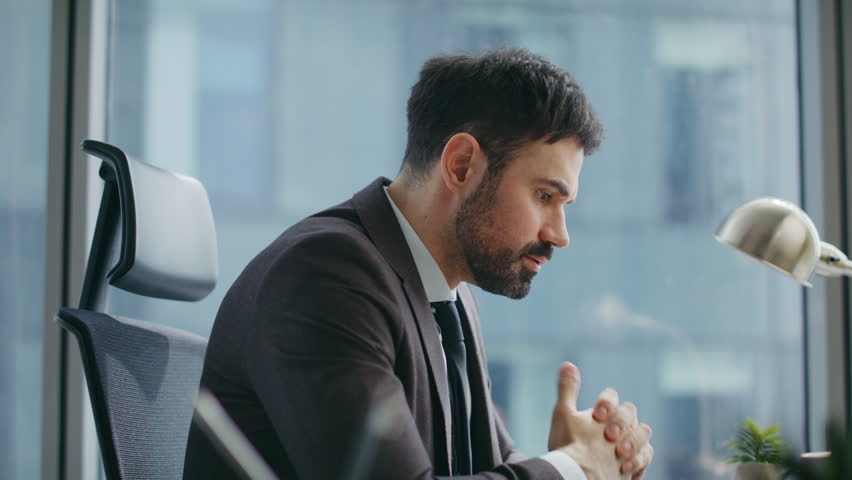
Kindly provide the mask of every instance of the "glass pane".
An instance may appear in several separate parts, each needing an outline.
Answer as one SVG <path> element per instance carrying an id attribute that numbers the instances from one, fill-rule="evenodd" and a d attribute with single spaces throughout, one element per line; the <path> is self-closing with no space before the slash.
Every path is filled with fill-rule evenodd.
<path id="1" fill-rule="evenodd" d="M 467 1 L 440 2 L 272 0 L 193 2 L 115 0 L 111 58 L 110 140 L 147 161 L 201 178 L 211 195 L 221 248 L 221 283 L 201 305 L 138 299 L 117 292 L 113 310 L 207 334 L 224 292 L 247 262 L 286 227 L 306 215 L 343 200 L 377 176 L 394 176 L 402 157 L 405 138 L 405 101 L 423 60 L 436 53 L 511 44 L 527 47 L 575 73 L 596 106 L 609 132 L 601 152 L 587 160 L 578 203 L 567 210 L 572 247 L 558 253 L 535 281 L 531 296 L 519 302 L 479 293 L 495 394 L 520 449 L 533 456 L 545 451 L 557 363 L 571 359 L 583 370 L 582 406 L 591 406 L 599 391 L 610 385 L 638 406 L 641 418 L 655 428 L 656 460 L 646 479 L 726 478 L 723 445 L 739 419 L 752 416 L 760 423 L 780 423 L 786 436 L 799 445 L 803 437 L 802 293 L 794 282 L 747 262 L 711 237 L 724 215 L 741 202 L 763 194 L 799 200 L 795 27 L 794 2 L 726 0 L 709 3 L 654 1 L 499 2 Z"/>
<path id="2" fill-rule="evenodd" d="M 0 338 L 0 478 L 39 478 L 41 462 L 42 354 L 45 227 L 50 46 L 51 1 L 35 0 L 26 2 L 0 2 L 0 64 L 7 66 L 0 77 L 0 145 L 3 149 L 2 172 L 0 179 L 0 308 L 3 313 L 0 322 L 3 334 Z"/>

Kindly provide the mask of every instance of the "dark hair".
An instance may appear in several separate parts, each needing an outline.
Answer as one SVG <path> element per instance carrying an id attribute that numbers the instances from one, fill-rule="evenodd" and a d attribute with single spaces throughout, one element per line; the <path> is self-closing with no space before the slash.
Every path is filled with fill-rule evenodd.
<path id="1" fill-rule="evenodd" d="M 476 137 L 489 161 L 488 176 L 492 177 L 502 171 L 517 150 L 528 142 L 546 138 L 547 142 L 554 143 L 564 138 L 575 137 L 588 155 L 597 149 L 602 139 L 603 127 L 582 90 L 571 74 L 540 56 L 523 49 L 503 48 L 476 55 L 434 56 L 424 64 L 407 104 L 408 138 L 403 167 L 408 167 L 415 177 L 421 177 L 429 170 L 451 136 L 462 131 Z"/>

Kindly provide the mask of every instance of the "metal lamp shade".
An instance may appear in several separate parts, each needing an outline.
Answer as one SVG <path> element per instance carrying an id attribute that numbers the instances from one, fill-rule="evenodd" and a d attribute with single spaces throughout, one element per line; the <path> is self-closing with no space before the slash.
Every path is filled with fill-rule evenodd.
<path id="1" fill-rule="evenodd" d="M 738 250 L 755 260 L 771 267 L 810 287 L 810 281 L 819 260 L 821 242 L 816 228 L 808 215 L 795 204 L 775 198 L 763 197 L 748 202 L 735 209 L 722 223 L 717 230 L 715 236 L 717 240 Z"/>

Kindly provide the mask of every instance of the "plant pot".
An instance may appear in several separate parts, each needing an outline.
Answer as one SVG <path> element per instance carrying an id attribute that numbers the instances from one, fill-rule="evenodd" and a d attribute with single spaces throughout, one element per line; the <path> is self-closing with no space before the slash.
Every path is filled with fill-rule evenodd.
<path id="1" fill-rule="evenodd" d="M 762 463 L 741 463 L 736 465 L 734 473 L 733 480 L 779 480 L 783 471 L 782 466 L 776 464 Z"/>

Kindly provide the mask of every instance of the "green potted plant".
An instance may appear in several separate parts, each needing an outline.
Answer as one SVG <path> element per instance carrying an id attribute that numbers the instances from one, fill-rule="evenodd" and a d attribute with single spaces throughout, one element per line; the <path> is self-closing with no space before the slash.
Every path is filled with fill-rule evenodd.
<path id="1" fill-rule="evenodd" d="M 777 424 L 762 429 L 751 419 L 746 419 L 737 425 L 734 436 L 724 443 L 733 452 L 728 458 L 728 463 L 737 464 L 734 475 L 734 480 L 778 480 L 784 471 L 784 463 L 787 458 L 787 448 L 783 441 L 783 436 L 780 432 Z"/>

